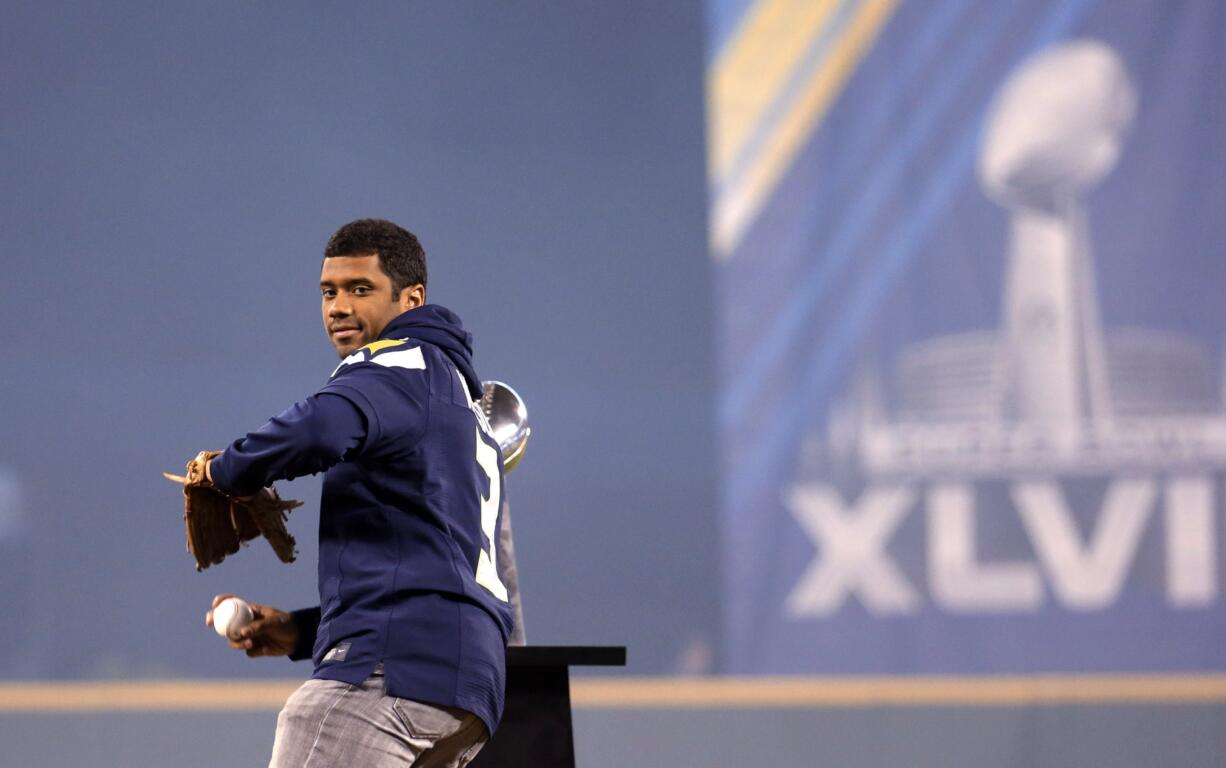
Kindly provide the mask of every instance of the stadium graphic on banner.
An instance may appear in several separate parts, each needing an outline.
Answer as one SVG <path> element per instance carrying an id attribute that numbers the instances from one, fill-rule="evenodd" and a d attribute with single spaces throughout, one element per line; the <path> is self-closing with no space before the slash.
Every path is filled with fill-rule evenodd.
<path id="1" fill-rule="evenodd" d="M 877 370 L 862 372 L 832 407 L 816 458 L 825 471 L 864 478 L 865 488 L 850 500 L 829 483 L 801 482 L 787 494 L 787 506 L 819 553 L 791 590 L 783 608 L 792 619 L 828 616 L 841 610 L 853 595 L 871 615 L 915 614 L 925 600 L 888 554 L 887 544 L 913 507 L 925 513 L 928 596 L 937 609 L 950 613 L 1024 613 L 1039 610 L 1047 600 L 1074 612 L 1103 610 L 1118 600 L 1147 531 L 1164 538 L 1164 599 L 1171 609 L 1205 608 L 1218 598 L 1215 473 L 1226 467 L 1226 416 L 1218 362 L 1203 343 L 1184 335 L 1144 328 L 1104 328 L 1099 312 L 1091 232 L 1083 201 L 1115 165 L 1137 112 L 1138 94 L 1119 56 L 1103 43 L 1079 39 L 1042 50 L 1021 63 L 1000 87 L 982 133 L 977 169 L 982 190 L 1010 214 L 999 328 L 931 338 L 901 348 L 890 377 Z M 994 560 L 977 553 L 976 495 L 984 482 L 998 482 L 1018 517 L 1033 558 Z M 1087 522 L 1078 520 L 1068 488 L 1085 478 L 1107 478 L 1101 502 Z"/>

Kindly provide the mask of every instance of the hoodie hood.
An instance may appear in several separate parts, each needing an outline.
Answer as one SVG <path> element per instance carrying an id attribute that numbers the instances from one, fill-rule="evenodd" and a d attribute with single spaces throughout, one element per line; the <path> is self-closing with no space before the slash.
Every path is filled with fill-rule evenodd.
<path id="1" fill-rule="evenodd" d="M 472 335 L 463 329 L 461 319 L 452 311 L 440 305 L 428 304 L 406 311 L 392 320 L 379 335 L 379 339 L 396 339 L 409 338 L 431 344 L 441 349 L 462 373 L 472 398 L 479 399 L 483 394 L 481 382 L 472 363 Z"/>

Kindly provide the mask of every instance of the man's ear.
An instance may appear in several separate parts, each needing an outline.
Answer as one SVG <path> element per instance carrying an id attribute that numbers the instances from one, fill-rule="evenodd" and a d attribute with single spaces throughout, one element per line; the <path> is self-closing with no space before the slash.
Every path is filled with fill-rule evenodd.
<path id="1" fill-rule="evenodd" d="M 420 307 L 426 303 L 426 293 L 425 286 L 420 284 L 410 286 L 406 287 L 401 291 L 398 303 L 402 312 Z"/>

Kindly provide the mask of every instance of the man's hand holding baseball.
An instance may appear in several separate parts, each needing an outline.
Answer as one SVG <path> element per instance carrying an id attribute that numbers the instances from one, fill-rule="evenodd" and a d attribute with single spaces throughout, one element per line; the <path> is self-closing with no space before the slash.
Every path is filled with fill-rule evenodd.
<path id="1" fill-rule="evenodd" d="M 299 631 L 290 614 L 274 607 L 261 604 L 249 603 L 255 618 L 240 630 L 238 640 L 228 640 L 231 648 L 245 650 L 247 657 L 270 656 L 288 656 L 295 648 L 299 635 Z M 221 594 L 214 597 L 211 608 L 206 614 L 206 625 L 213 627 L 213 610 L 224 600 L 234 595 Z"/>

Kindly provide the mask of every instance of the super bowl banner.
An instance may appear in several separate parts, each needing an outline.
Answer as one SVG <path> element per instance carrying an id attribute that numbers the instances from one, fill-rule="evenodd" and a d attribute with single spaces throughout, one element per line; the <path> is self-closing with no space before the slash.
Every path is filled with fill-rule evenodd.
<path id="1" fill-rule="evenodd" d="M 1226 4 L 1211 0 L 978 2 L 970 0 L 710 0 L 708 99 L 712 254 L 719 286 L 724 558 L 725 649 L 730 673 L 959 673 L 1191 671 L 1226 669 L 1226 413 L 1223 376 L 1226 302 Z"/>

